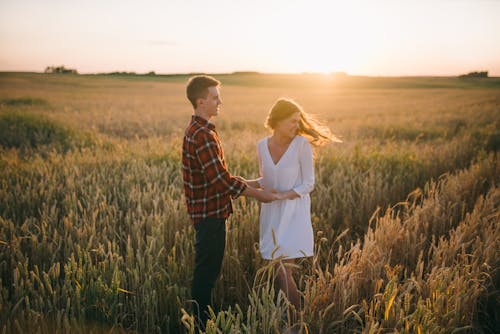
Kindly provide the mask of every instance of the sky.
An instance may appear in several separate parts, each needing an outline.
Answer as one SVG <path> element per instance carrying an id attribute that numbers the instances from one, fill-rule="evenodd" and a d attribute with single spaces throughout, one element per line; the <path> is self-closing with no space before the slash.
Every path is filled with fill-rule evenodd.
<path id="1" fill-rule="evenodd" d="M 153 71 L 159 74 L 204 72 L 209 73 L 228 73 L 236 71 L 254 71 L 270 73 L 343 72 L 354 75 L 385 76 L 430 75 L 442 76 L 487 70 L 491 76 L 500 76 L 500 0 L 342 0 L 321 1 L 317 0 L 208 0 L 204 1 L 184 0 L 0 0 L 0 71 L 28 71 L 41 72 L 48 66 L 64 65 L 81 73 L 93 73 L 119 71 L 142 73 Z"/>

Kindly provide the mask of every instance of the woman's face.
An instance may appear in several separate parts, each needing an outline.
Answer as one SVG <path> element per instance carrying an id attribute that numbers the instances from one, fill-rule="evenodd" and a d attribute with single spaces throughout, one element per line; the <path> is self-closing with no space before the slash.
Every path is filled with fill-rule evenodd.
<path id="1" fill-rule="evenodd" d="M 300 114 L 301 113 L 297 112 L 286 118 L 282 120 L 277 123 L 274 129 L 274 133 L 277 135 L 289 138 L 294 138 L 297 134 L 299 128 Z"/>

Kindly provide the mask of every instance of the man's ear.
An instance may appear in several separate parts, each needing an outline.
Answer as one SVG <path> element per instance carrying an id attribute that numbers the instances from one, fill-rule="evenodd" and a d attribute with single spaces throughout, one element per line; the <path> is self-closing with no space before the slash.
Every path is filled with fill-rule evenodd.
<path id="1" fill-rule="evenodd" d="M 200 97 L 201 98 L 197 98 L 196 101 L 196 103 L 197 107 L 198 107 L 204 103 L 204 99 Z"/>

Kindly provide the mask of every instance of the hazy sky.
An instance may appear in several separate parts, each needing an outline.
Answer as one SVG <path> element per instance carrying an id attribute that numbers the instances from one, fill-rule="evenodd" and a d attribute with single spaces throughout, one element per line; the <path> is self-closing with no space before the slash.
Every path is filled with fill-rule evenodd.
<path id="1" fill-rule="evenodd" d="M 285 72 L 321 72 L 344 71 L 350 74 L 371 75 L 455 75 L 477 70 L 489 70 L 490 75 L 500 76 L 500 0 L 416 0 L 412 1 L 366 0 L 319 1 L 311 0 L 219 0 L 205 1 L 183 0 L 141 0 L 0 0 L 0 71 L 43 71 L 48 65 L 63 65 L 83 73 L 122 71 L 169 73 L 202 72 L 215 73 L 238 71 Z"/>

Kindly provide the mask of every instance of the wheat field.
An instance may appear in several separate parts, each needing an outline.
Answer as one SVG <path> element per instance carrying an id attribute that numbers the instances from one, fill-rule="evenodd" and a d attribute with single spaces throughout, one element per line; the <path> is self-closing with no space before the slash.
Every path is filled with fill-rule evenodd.
<path id="1" fill-rule="evenodd" d="M 269 134 L 263 125 L 268 110 L 278 97 L 292 97 L 308 111 L 324 121 L 344 143 L 328 145 L 315 151 L 316 188 L 311 195 L 316 255 L 302 261 L 295 275 L 304 301 L 299 326 L 302 333 L 495 333 L 500 322 L 499 302 L 500 268 L 500 79 L 337 77 L 317 74 L 283 75 L 243 73 L 220 76 L 223 108 L 215 120 L 231 173 L 248 178 L 258 177 L 256 141 Z M 190 283 L 194 261 L 194 232 L 185 210 L 180 161 L 183 130 L 191 117 L 191 108 L 185 96 L 186 76 L 47 75 L 27 73 L 0 73 L 0 333 L 196 333 L 190 311 Z M 211 315 L 206 333 L 278 333 L 289 324 L 286 298 L 273 287 L 273 265 L 261 260 L 258 249 L 258 202 L 241 197 L 234 202 L 235 211 L 229 220 L 224 265 L 214 293 L 214 304 L 220 311 Z"/>

